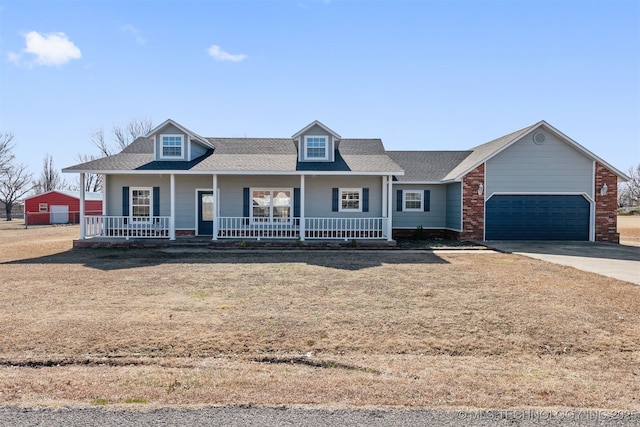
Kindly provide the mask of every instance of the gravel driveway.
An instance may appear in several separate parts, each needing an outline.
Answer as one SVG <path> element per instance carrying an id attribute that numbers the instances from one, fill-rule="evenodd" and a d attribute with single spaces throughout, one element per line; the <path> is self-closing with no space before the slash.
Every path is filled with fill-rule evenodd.
<path id="1" fill-rule="evenodd" d="M 473 412 L 428 410 L 334 410 L 284 407 L 272 408 L 249 406 L 181 410 L 177 409 L 160 409 L 144 411 L 91 408 L 34 409 L 0 408 L 0 425 L 9 426 L 174 426 L 182 425 L 197 426 L 378 426 L 474 426 L 478 427 L 501 426 L 635 426 L 640 425 L 640 412 L 626 411 L 588 411 L 579 409 L 559 411 L 525 410 L 498 410 Z"/>

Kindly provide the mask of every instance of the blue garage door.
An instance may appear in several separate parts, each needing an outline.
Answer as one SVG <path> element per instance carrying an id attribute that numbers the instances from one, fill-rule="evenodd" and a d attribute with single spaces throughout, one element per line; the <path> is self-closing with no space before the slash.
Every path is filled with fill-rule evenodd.
<path id="1" fill-rule="evenodd" d="M 589 203 L 583 196 L 577 195 L 497 195 L 491 197 L 486 203 L 486 213 L 485 236 L 486 240 L 589 240 L 589 216 L 590 208 Z"/>

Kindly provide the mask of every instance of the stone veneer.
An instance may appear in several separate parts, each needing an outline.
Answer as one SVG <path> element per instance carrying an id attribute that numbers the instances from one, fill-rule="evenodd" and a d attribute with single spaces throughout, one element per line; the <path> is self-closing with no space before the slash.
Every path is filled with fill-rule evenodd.
<path id="1" fill-rule="evenodd" d="M 463 199 L 462 220 L 462 231 L 459 236 L 461 240 L 477 240 L 482 241 L 484 238 L 484 203 L 485 191 L 478 195 L 478 188 L 481 183 L 486 190 L 485 181 L 485 165 L 481 164 L 463 177 L 462 184 Z"/>
<path id="2" fill-rule="evenodd" d="M 612 172 L 600 164 L 596 162 L 595 181 L 595 241 L 619 243 L 619 234 L 617 231 L 617 175 Z M 607 195 L 601 195 L 600 191 L 605 183 L 607 187 Z"/>

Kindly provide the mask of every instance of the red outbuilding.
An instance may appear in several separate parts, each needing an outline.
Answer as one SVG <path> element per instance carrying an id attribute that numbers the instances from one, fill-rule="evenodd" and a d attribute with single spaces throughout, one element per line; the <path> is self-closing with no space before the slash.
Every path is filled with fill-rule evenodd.
<path id="1" fill-rule="evenodd" d="M 80 195 L 79 191 L 53 190 L 48 192 L 29 197 L 25 199 L 25 225 L 56 224 L 76 224 L 79 222 L 80 200 Z M 102 215 L 102 193 L 97 193 L 85 192 L 85 215 Z"/>

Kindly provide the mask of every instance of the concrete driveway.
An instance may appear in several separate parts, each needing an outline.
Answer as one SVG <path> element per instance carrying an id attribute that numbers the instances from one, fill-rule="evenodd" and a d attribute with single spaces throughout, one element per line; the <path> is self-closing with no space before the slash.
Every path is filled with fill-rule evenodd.
<path id="1" fill-rule="evenodd" d="M 581 270 L 595 273 L 640 285 L 640 247 L 598 242 L 583 242 L 535 241 L 487 241 L 486 246 L 504 252 L 513 253 L 554 263 L 573 267 Z"/>

